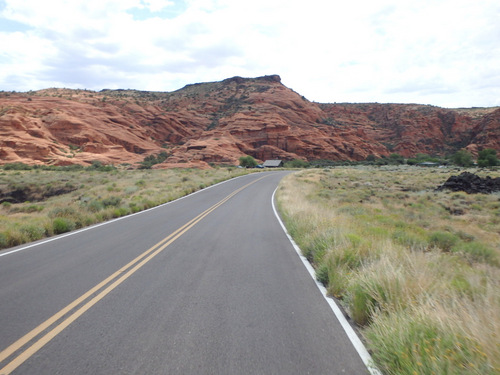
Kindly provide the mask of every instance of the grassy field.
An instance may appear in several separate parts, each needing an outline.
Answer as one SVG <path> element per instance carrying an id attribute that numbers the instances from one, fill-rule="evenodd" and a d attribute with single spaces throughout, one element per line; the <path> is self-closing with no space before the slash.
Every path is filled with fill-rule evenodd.
<path id="1" fill-rule="evenodd" d="M 175 199 L 224 180 L 247 173 L 246 169 L 226 168 L 218 168 L 206 171 L 193 169 L 165 170 L 113 170 L 109 171 L 89 170 L 68 171 L 40 170 L 19 171 L 15 170 L 0 170 L 0 235 L 0 249 L 18 245 L 87 226 L 113 218 L 119 217 L 146 209 Z M 16 200 L 21 203 L 11 203 Z"/>
<path id="2" fill-rule="evenodd" d="M 285 177 L 278 191 L 278 203 L 290 233 L 316 269 L 318 279 L 327 286 L 329 294 L 336 297 L 359 327 L 376 364 L 384 374 L 500 374 L 500 194 L 468 195 L 464 193 L 438 192 L 434 190 L 453 174 L 458 175 L 460 171 L 411 167 L 372 168 L 366 167 L 340 167 L 335 169 L 307 170 Z M 474 172 L 482 176 L 499 177 L 499 172 Z"/>

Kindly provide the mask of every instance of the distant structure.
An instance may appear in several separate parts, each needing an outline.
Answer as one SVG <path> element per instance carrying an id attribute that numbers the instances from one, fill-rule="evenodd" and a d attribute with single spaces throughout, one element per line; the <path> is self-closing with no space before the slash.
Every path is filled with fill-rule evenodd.
<path id="1" fill-rule="evenodd" d="M 440 165 L 439 163 L 429 162 L 421 162 L 423 163 L 418 163 L 417 166 L 424 167 L 436 167 Z"/>
<path id="2" fill-rule="evenodd" d="M 274 168 L 283 167 L 283 161 L 281 160 L 267 160 L 263 163 L 263 167 L 270 168 Z"/>

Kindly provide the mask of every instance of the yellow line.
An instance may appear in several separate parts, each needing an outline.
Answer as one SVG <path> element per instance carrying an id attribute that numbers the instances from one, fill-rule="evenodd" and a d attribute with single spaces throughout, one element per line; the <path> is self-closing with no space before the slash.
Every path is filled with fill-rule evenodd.
<path id="1" fill-rule="evenodd" d="M 200 221 L 231 198 L 249 186 L 266 177 L 266 175 L 238 189 L 187 223 L 137 257 L 119 270 L 104 280 L 34 329 L 1 352 L 0 353 L 0 363 L 12 355 L 63 317 L 72 310 L 81 304 L 120 275 L 123 275 L 111 284 L 43 336 L 0 370 L 1 375 L 8 375 L 34 354 L 58 334 L 133 274 Z M 123 274 L 127 269 L 127 273 Z"/>

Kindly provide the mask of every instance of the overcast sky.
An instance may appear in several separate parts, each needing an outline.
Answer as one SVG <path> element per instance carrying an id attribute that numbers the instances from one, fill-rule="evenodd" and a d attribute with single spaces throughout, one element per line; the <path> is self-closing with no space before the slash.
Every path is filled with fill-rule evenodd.
<path id="1" fill-rule="evenodd" d="M 234 76 L 252 77 L 279 73 L 284 84 L 314 102 L 381 102 L 430 104 L 445 107 L 500 106 L 500 0 L 174 0 L 0 0 L 0 90 L 26 91 L 52 87 L 81 88 L 96 90 L 108 88 L 172 91 L 191 83 L 217 81 Z"/>

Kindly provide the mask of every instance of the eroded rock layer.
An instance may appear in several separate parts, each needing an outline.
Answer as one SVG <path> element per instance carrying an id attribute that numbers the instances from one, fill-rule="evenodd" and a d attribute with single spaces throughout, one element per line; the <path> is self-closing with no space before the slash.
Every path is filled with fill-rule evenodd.
<path id="1" fill-rule="evenodd" d="M 84 90 L 50 89 L 26 93 L 0 93 L 0 163 L 22 162 L 30 164 L 49 164 L 53 165 L 86 164 L 96 161 L 107 163 L 136 165 L 148 155 L 166 152 L 169 156 L 159 167 L 208 167 L 208 163 L 223 164 L 236 164 L 239 156 L 250 155 L 261 161 L 266 159 L 341 160 L 365 160 L 368 156 L 383 157 L 395 152 L 409 157 L 419 153 L 445 155 L 466 147 L 473 153 L 485 147 L 500 150 L 500 108 L 472 109 L 452 109 L 410 104 L 322 104 L 311 102 L 282 84 L 279 75 L 254 78 L 233 77 L 220 82 L 193 84 L 173 92 L 147 92 L 132 90 L 105 90 L 98 92 Z"/>

